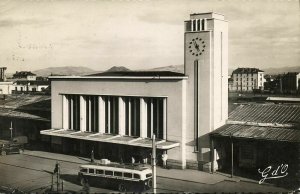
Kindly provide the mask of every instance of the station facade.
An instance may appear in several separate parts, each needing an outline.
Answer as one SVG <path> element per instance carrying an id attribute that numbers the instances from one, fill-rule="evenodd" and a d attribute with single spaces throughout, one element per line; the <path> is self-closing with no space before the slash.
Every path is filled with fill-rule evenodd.
<path id="1" fill-rule="evenodd" d="M 138 163 L 150 159 L 152 134 L 155 134 L 157 138 L 156 142 L 159 155 L 166 151 L 168 155 L 168 166 L 180 168 L 195 168 L 204 170 L 210 166 L 212 153 L 209 133 L 225 124 L 228 114 L 228 23 L 221 14 L 213 13 L 190 14 L 190 20 L 184 22 L 185 31 L 184 36 L 184 73 L 166 72 L 107 72 L 85 76 L 50 76 L 51 82 L 52 115 L 51 122 L 51 129 L 41 131 L 42 134 L 51 136 L 51 144 L 52 150 L 65 153 L 85 154 L 89 155 L 93 149 L 96 157 L 105 158 L 115 161 L 128 162 L 133 155 Z"/>

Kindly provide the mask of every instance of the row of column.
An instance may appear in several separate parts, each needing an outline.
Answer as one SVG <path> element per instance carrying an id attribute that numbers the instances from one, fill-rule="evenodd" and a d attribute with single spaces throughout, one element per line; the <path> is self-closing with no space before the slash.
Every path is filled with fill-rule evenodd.
<path id="1" fill-rule="evenodd" d="M 191 31 L 200 31 L 207 30 L 207 19 L 193 19 L 195 20 L 191 20 Z"/>
<path id="2" fill-rule="evenodd" d="M 130 136 L 135 134 L 131 134 L 131 129 L 133 126 L 134 132 L 137 130 L 136 122 L 131 123 L 131 116 L 133 111 L 134 122 L 136 119 L 140 119 L 140 137 L 145 138 L 147 137 L 147 128 L 148 130 L 147 121 L 147 109 L 150 108 L 151 115 L 150 120 L 151 118 L 151 134 L 153 134 L 153 103 L 152 98 L 149 108 L 147 104 L 146 98 L 139 98 L 140 108 L 140 115 L 137 115 L 136 109 L 132 110 L 131 101 L 127 101 L 129 103 L 128 110 L 128 115 L 126 115 L 126 97 L 117 97 L 118 103 L 118 134 L 122 136 L 126 135 L 126 120 L 127 118 L 128 134 Z M 117 118 L 111 118 L 110 109 L 110 103 L 113 103 L 108 99 L 106 103 L 104 96 L 98 96 L 98 125 L 99 133 L 105 133 L 106 124 L 106 120 L 108 121 L 107 123 L 108 133 L 113 133 L 112 128 L 110 125 L 110 120 L 113 119 L 115 120 Z M 91 123 L 91 113 L 89 113 L 89 121 L 86 120 L 87 109 L 86 104 L 87 106 L 86 100 L 84 96 L 79 96 L 80 104 L 80 131 L 85 132 L 91 132 L 91 128 L 87 129 L 87 122 Z M 63 100 L 62 101 L 63 108 L 62 113 L 62 123 L 63 129 L 69 129 L 69 118 L 71 119 L 71 123 L 73 123 L 74 116 L 73 115 L 73 111 L 69 112 L 69 104 L 68 99 L 66 95 L 62 95 Z M 166 139 L 166 129 L 167 125 L 166 120 L 167 120 L 166 115 L 166 100 L 164 97 L 163 102 L 163 117 L 159 119 L 163 119 L 163 129 L 159 129 L 163 131 L 163 139 Z M 135 99 L 132 103 L 137 107 L 135 104 L 139 102 Z M 72 99 L 71 104 L 72 108 L 74 105 Z M 87 103 L 90 107 L 91 103 Z M 90 108 L 87 110 L 91 111 L 91 106 Z M 109 104 L 105 106 L 107 102 Z"/>

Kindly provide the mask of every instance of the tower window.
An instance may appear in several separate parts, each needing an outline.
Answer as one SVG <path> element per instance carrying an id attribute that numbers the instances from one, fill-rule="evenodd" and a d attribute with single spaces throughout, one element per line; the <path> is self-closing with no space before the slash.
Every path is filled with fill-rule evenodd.
<path id="1" fill-rule="evenodd" d="M 196 20 L 193 20 L 193 26 L 192 31 L 196 31 Z"/>

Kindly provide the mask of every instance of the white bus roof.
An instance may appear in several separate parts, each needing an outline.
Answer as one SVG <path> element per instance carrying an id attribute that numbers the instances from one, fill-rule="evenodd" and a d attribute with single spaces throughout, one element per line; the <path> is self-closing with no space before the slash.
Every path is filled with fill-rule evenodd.
<path id="1" fill-rule="evenodd" d="M 104 170 L 119 171 L 133 173 L 138 173 L 138 174 L 142 172 L 145 173 L 150 173 L 153 171 L 147 167 L 139 166 L 124 165 L 116 163 L 112 163 L 110 164 L 105 165 L 103 164 L 89 164 L 81 165 L 80 168 L 91 168 L 93 169 Z"/>

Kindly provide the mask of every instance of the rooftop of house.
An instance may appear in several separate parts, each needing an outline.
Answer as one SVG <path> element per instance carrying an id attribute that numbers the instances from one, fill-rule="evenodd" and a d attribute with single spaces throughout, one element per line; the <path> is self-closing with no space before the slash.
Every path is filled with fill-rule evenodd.
<path id="1" fill-rule="evenodd" d="M 249 74 L 261 72 L 265 72 L 256 68 L 238 68 L 236 69 L 231 73 L 234 74 Z"/>
<path id="2" fill-rule="evenodd" d="M 50 81 L 40 80 L 17 80 L 15 83 L 18 85 L 50 85 Z"/>
<path id="3" fill-rule="evenodd" d="M 22 71 L 18 72 L 18 70 L 14 75 L 13 73 L 13 77 L 21 77 L 26 76 L 24 77 L 29 76 L 35 76 L 37 75 L 29 71 Z"/>

